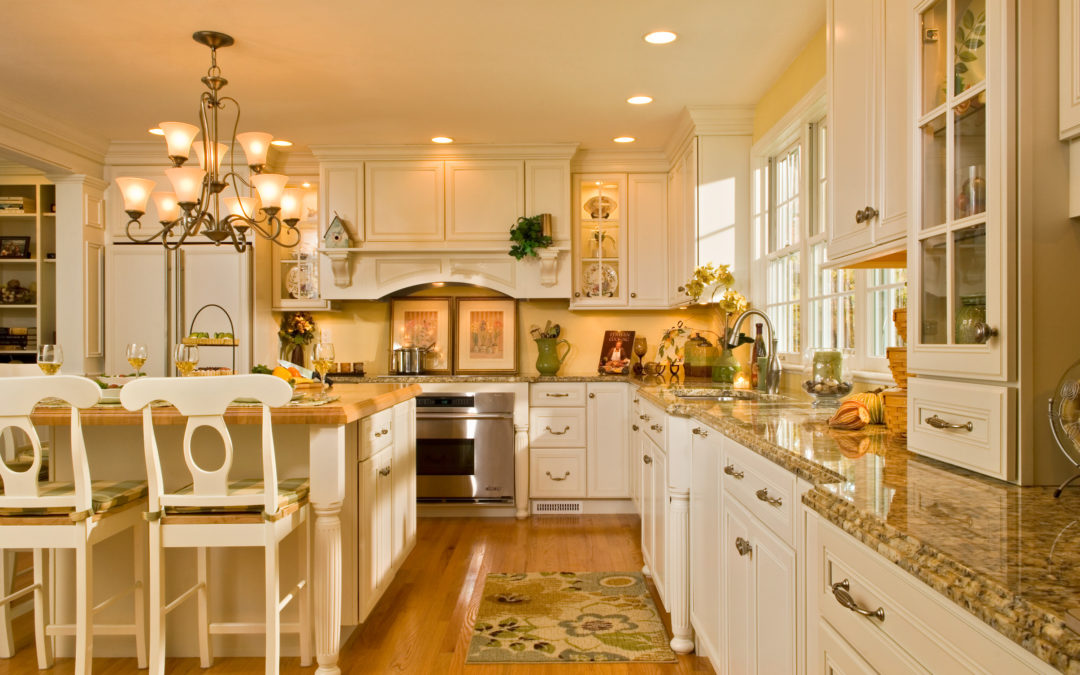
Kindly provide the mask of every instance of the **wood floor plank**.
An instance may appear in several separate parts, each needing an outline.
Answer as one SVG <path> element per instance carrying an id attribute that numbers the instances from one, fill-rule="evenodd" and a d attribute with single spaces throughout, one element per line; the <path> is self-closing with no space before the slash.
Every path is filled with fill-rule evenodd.
<path id="1" fill-rule="evenodd" d="M 641 571 L 639 518 L 631 515 L 598 516 L 539 516 L 525 520 L 486 518 L 420 519 L 416 546 L 366 623 L 356 630 L 342 649 L 340 665 L 347 675 L 401 674 L 414 675 L 682 675 L 714 673 L 706 659 L 691 655 L 679 656 L 676 664 L 585 664 L 465 665 L 465 659 L 486 576 L 489 572 L 596 571 Z M 264 661 L 259 658 L 218 658 L 211 670 L 200 669 L 197 659 L 168 659 L 167 675 L 229 675 L 264 672 Z M 38 672 L 32 645 L 20 650 L 12 660 L 0 661 L 0 675 L 27 675 Z M 95 658 L 94 675 L 138 675 L 134 659 Z M 297 658 L 283 659 L 281 671 L 284 675 L 314 672 L 314 668 L 300 668 Z M 74 672 L 72 659 L 60 659 L 50 674 L 65 675 Z M 662 606 L 651 582 L 649 588 L 658 607 Z M 670 618 L 662 612 L 665 625 L 670 633 Z"/>

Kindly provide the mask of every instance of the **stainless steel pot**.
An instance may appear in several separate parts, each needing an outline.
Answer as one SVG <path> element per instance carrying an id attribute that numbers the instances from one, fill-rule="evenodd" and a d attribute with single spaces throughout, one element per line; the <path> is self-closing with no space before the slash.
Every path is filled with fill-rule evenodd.
<path id="1" fill-rule="evenodd" d="M 393 350 L 393 361 L 392 365 L 395 373 L 401 375 L 419 375 L 423 373 L 423 362 L 427 349 L 420 347 L 406 347 Z"/>

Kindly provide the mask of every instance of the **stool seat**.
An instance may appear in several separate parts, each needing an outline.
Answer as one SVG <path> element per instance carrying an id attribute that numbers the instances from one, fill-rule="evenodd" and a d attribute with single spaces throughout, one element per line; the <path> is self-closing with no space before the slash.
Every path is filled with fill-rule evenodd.
<path id="1" fill-rule="evenodd" d="M 291 478 L 278 481 L 277 500 L 278 512 L 275 517 L 280 516 L 280 511 L 291 505 L 306 502 L 310 489 L 310 480 L 306 478 Z M 257 503 L 242 505 L 220 506 L 165 506 L 165 515 L 197 513 L 260 513 L 264 511 L 262 500 Z M 249 495 L 261 498 L 264 493 L 264 481 L 255 479 L 244 479 L 229 482 L 227 489 L 228 496 L 240 496 Z M 175 491 L 177 495 L 193 495 L 193 485 L 189 484 Z"/>
<path id="2" fill-rule="evenodd" d="M 148 493 L 147 481 L 117 481 L 99 480 L 90 482 L 92 506 L 92 514 L 83 514 L 101 516 L 114 509 L 146 497 Z M 75 506 L 54 506 L 50 507 L 0 507 L 0 525 L 4 524 L 4 517 L 27 516 L 74 515 Z M 75 493 L 74 482 L 48 482 L 39 484 L 39 497 L 56 497 L 73 496 Z M 0 486 L 0 496 L 4 491 Z"/>

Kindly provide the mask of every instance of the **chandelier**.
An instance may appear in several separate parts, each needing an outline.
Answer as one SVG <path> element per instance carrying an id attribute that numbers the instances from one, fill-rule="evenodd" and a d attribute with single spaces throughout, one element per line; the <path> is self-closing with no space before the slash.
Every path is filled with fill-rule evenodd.
<path id="1" fill-rule="evenodd" d="M 233 45 L 232 36 L 212 31 L 200 31 L 193 34 L 193 40 L 210 48 L 211 64 L 202 81 L 207 90 L 200 95 L 199 126 L 181 122 L 161 122 L 159 126 L 166 142 L 172 167 L 164 171 L 173 188 L 173 192 L 155 191 L 156 181 L 144 178 L 122 177 L 115 179 L 123 197 L 125 211 L 130 219 L 126 227 L 127 238 L 138 243 L 149 243 L 159 239 L 167 249 L 177 250 L 188 238 L 201 234 L 218 245 L 228 242 L 240 253 L 251 247 L 249 231 L 283 247 L 295 247 L 301 238 L 296 225 L 300 219 L 302 197 L 299 188 L 285 188 L 288 176 L 264 172 L 272 134 L 260 132 L 236 133 L 239 123 L 240 105 L 234 98 L 219 93 L 227 83 L 216 61 L 217 49 Z M 141 235 L 131 230 L 139 227 L 150 197 L 154 202 L 161 228 L 150 235 Z M 219 112 L 229 103 L 236 111 L 229 143 L 219 142 Z M 237 142 L 243 148 L 250 173 L 246 179 L 235 171 L 233 160 Z M 202 134 L 194 147 L 200 166 L 186 166 L 196 136 Z M 229 186 L 233 195 L 224 198 L 225 214 L 222 218 L 222 192 Z M 228 172 L 222 173 L 222 160 L 229 153 Z M 253 190 L 259 197 L 240 196 Z"/>

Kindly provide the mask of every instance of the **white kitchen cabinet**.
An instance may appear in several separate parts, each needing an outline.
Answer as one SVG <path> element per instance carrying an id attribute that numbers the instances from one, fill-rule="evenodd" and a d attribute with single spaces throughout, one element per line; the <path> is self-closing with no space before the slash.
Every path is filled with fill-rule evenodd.
<path id="1" fill-rule="evenodd" d="M 662 600 L 666 603 L 667 594 L 666 589 L 668 562 L 668 464 L 666 452 L 649 439 L 647 443 L 647 456 L 651 458 L 649 496 L 651 501 L 650 514 L 652 521 L 652 539 L 650 546 L 652 564 L 651 569 L 654 583 Z"/>
<path id="2" fill-rule="evenodd" d="M 726 611 L 724 621 L 727 630 L 726 673 L 796 673 L 797 620 L 796 581 L 796 558 L 794 550 L 778 538 L 734 498 L 726 498 L 723 507 L 723 533 L 720 558 L 723 566 L 723 591 Z"/>
<path id="3" fill-rule="evenodd" d="M 697 264 L 696 246 L 697 204 L 697 138 L 692 138 L 684 150 L 673 162 L 668 178 L 668 279 L 666 288 L 668 305 L 674 307 L 686 302 L 685 293 L 679 290 L 690 277 Z"/>
<path id="4" fill-rule="evenodd" d="M 415 543 L 416 525 L 416 491 L 415 400 L 410 400 L 399 404 L 393 408 L 393 492 L 392 561 L 395 568 L 399 567 L 412 549 Z"/>
<path id="5" fill-rule="evenodd" d="M 176 253 L 180 288 L 180 321 L 177 336 L 184 337 L 192 330 L 208 332 L 212 335 L 217 332 L 233 332 L 240 345 L 235 349 L 235 368 L 237 373 L 249 373 L 251 368 L 252 319 L 251 252 L 239 253 L 228 246 L 193 245 L 184 247 Z M 199 348 L 199 366 L 233 367 L 233 350 L 226 347 L 207 346 Z M 228 317 L 218 309 L 211 307 L 200 313 L 196 324 L 191 324 L 200 309 L 213 304 L 228 312 Z"/>
<path id="6" fill-rule="evenodd" d="M 444 184 L 445 162 L 434 160 L 382 160 L 366 162 L 365 169 L 364 205 L 365 209 L 364 229 L 366 242 L 414 242 L 439 241 L 444 239 Z"/>
<path id="7" fill-rule="evenodd" d="M 446 192 L 446 241 L 507 241 L 509 229 L 525 214 L 525 187 L 524 162 L 520 160 L 471 160 L 467 161 L 447 161 L 445 168 Z"/>
<path id="8" fill-rule="evenodd" d="M 552 235 L 555 246 L 569 248 L 571 236 L 571 181 L 569 163 L 564 160 L 540 159 L 525 160 L 525 216 L 532 216 L 546 212 L 552 216 Z"/>
<path id="9" fill-rule="evenodd" d="M 907 150 L 909 110 L 907 91 L 908 43 L 906 35 L 911 4 L 905 0 L 829 0 L 827 14 L 828 29 L 827 56 L 828 109 L 827 158 L 828 257 L 832 261 L 864 261 L 903 249 L 907 220 L 909 154 Z"/>
<path id="10" fill-rule="evenodd" d="M 625 383 L 615 383 L 589 383 L 587 405 L 587 470 L 588 496 L 592 498 L 630 498 L 630 469 L 627 388 Z"/>
<path id="11" fill-rule="evenodd" d="M 669 307 L 668 261 L 667 200 L 667 174 L 630 174 L 627 181 L 629 250 L 629 307 L 643 309 L 665 309 Z"/>
<path id="12" fill-rule="evenodd" d="M 690 547 L 690 621 L 695 633 L 698 656 L 707 656 L 714 665 L 722 664 L 723 626 L 722 614 L 723 608 L 721 565 L 721 528 L 722 508 L 721 469 L 723 457 L 722 437 L 717 432 L 698 426 L 699 432 L 694 435 L 691 447 L 691 471 L 689 543 Z"/>
<path id="13" fill-rule="evenodd" d="M 358 569 L 358 600 L 359 622 L 365 621 L 389 582 L 391 566 L 393 517 L 392 513 L 393 451 L 387 448 L 358 463 L 358 528 L 357 547 L 359 552 Z"/>
<path id="14" fill-rule="evenodd" d="M 626 307 L 629 299 L 628 280 L 628 242 L 626 174 L 576 174 L 573 183 L 574 234 L 573 239 L 574 279 L 571 309 Z"/>

